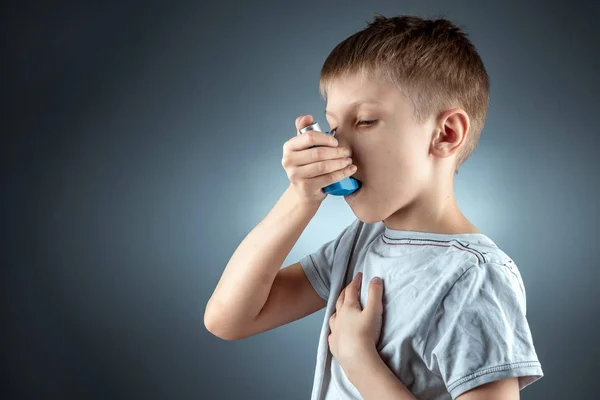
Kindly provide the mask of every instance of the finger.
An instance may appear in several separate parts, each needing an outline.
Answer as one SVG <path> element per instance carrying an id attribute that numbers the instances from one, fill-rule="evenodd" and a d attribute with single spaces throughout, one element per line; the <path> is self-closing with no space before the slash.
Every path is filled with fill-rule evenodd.
<path id="1" fill-rule="evenodd" d="M 314 121 L 312 115 L 308 114 L 309 115 L 302 115 L 296 118 L 295 122 L 295 126 L 297 131 L 297 135 L 301 135 L 300 134 L 299 130 L 313 123 Z"/>
<path id="2" fill-rule="evenodd" d="M 346 289 L 342 290 L 340 295 L 336 303 L 336 310 L 340 310 L 344 302 L 345 294 L 345 290 Z"/>
<path id="3" fill-rule="evenodd" d="M 311 114 L 300 116 L 295 120 L 296 133 L 296 137 L 292 138 L 285 142 L 284 146 L 284 153 L 292 152 L 301 150 L 316 146 L 323 146 L 338 147 L 338 141 L 334 136 L 327 133 L 314 130 L 307 131 L 303 134 L 300 134 L 300 130 L 307 127 L 315 122 Z"/>
<path id="4" fill-rule="evenodd" d="M 333 313 L 330 317 L 328 321 L 329 322 L 329 326 L 332 327 L 335 322 L 336 314 L 337 313 Z"/>
<path id="5" fill-rule="evenodd" d="M 383 312 L 383 306 L 382 302 L 383 296 L 383 281 L 378 277 L 374 277 L 371 281 L 368 292 L 367 303 L 365 307 L 366 311 L 375 315 L 381 315 Z"/>
<path id="6" fill-rule="evenodd" d="M 358 296 L 360 291 L 362 280 L 362 272 L 358 272 L 350 284 L 346 287 L 347 294 L 345 298 L 344 304 L 347 304 L 354 307 L 358 306 L 360 309 L 360 305 L 358 300 Z"/>
<path id="7" fill-rule="evenodd" d="M 351 150 L 345 147 L 332 147 L 328 146 L 320 146 L 316 148 L 310 148 L 293 152 L 288 155 L 296 166 L 307 166 L 311 164 L 332 160 L 336 160 L 339 165 L 333 170 L 341 168 L 349 164 L 343 162 L 347 159 L 351 159 Z M 320 165 L 314 166 L 314 165 L 310 168 L 319 168 L 313 175 L 314 176 L 321 175 L 330 171 L 322 170 L 324 166 Z"/>
<path id="8" fill-rule="evenodd" d="M 317 146 L 321 146 L 338 147 L 338 140 L 327 133 L 315 130 L 310 130 L 302 134 L 298 135 L 286 141 L 283 147 L 284 154 L 307 149 Z"/>

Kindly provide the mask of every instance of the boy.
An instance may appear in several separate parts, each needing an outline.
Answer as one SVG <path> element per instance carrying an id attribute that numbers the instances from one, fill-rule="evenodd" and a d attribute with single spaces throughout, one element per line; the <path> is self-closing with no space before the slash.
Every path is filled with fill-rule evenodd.
<path id="1" fill-rule="evenodd" d="M 282 164 L 291 182 L 281 199 L 236 249 L 206 307 L 205 324 L 210 332 L 228 341 L 243 338 L 280 326 L 327 307 L 320 337 L 312 399 L 518 399 L 520 390 L 543 376 L 526 318 L 525 288 L 515 263 L 460 213 L 453 192 L 453 181 L 458 168 L 474 151 L 487 114 L 489 83 L 483 63 L 464 33 L 448 20 L 426 20 L 409 16 L 387 18 L 377 14 L 368 27 L 344 40 L 329 54 L 321 72 L 320 91 L 327 103 L 326 115 L 335 137 L 311 130 L 284 143 Z M 320 189 L 351 175 L 362 183 L 360 189 L 345 199 L 357 217 L 339 236 L 298 262 L 280 270 L 283 261 L 327 195 Z M 311 115 L 296 119 L 297 131 L 313 122 Z"/>

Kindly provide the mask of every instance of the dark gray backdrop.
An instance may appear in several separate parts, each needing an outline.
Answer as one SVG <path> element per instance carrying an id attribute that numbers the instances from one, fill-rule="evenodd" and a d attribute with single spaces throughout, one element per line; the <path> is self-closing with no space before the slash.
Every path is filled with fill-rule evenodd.
<path id="1" fill-rule="evenodd" d="M 295 134 L 294 119 L 310 112 L 327 127 L 317 86 L 320 67 L 333 46 L 371 21 L 373 13 L 449 17 L 469 32 L 491 76 L 491 100 L 488 120 L 477 150 L 457 175 L 456 193 L 463 212 L 517 262 L 527 288 L 528 318 L 546 377 L 522 392 L 523 399 L 592 399 L 597 395 L 599 318 L 598 274 L 598 136 L 599 6 L 591 2 L 501 2 L 389 1 L 217 2 L 217 6 L 195 2 L 11 2 L 2 4 L 3 79 L 2 168 L 2 363 L 1 398 L 49 398 L 308 399 L 312 386 L 317 340 L 324 311 L 275 330 L 234 343 L 214 338 L 203 326 L 204 307 L 234 249 L 276 202 L 289 182 L 280 164 L 283 143 Z M 337 235 L 354 217 L 342 198 L 328 198 L 285 261 L 289 265 Z"/>

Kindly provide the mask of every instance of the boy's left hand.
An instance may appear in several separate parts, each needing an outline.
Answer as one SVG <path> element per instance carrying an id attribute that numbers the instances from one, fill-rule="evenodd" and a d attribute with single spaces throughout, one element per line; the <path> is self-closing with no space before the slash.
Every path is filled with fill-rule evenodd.
<path id="1" fill-rule="evenodd" d="M 348 286 L 342 290 L 336 304 L 336 310 L 329 320 L 329 324 L 331 332 L 328 338 L 330 350 L 347 374 L 349 370 L 360 368 L 364 358 L 373 354 L 377 354 L 376 346 L 381 332 L 383 308 L 382 300 L 383 294 L 383 282 L 376 284 L 373 279 L 369 286 L 367 303 L 363 311 L 359 301 L 359 295 L 361 288 L 363 273 L 359 272 Z"/>

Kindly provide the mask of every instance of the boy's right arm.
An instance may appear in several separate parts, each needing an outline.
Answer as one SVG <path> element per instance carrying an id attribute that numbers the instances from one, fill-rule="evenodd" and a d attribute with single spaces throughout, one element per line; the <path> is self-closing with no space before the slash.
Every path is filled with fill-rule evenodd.
<path id="1" fill-rule="evenodd" d="M 225 340 L 237 340 L 265 331 L 298 319 L 322 308 L 326 303 L 315 291 L 305 275 L 299 262 L 280 270 L 280 267 L 295 243 L 318 209 L 318 206 L 310 207 L 298 207 L 293 188 L 289 187 L 271 211 L 244 239 L 232 256 L 206 307 L 204 321 L 206 328 L 215 335 Z"/>
<path id="2" fill-rule="evenodd" d="M 313 288 L 299 262 L 280 269 L 283 262 L 306 227 L 317 211 L 326 194 L 320 189 L 353 174 L 344 160 L 344 149 L 337 147 L 337 140 L 326 133 L 311 131 L 288 141 L 284 147 L 283 163 L 291 183 L 277 203 L 264 219 L 248 234 L 233 254 L 207 304 L 204 316 L 204 324 L 211 333 L 226 340 L 242 339 L 288 323 L 308 315 L 324 307 L 326 303 Z M 297 128 L 306 124 L 301 117 L 296 122 Z M 323 146 L 312 149 L 312 145 Z"/>

